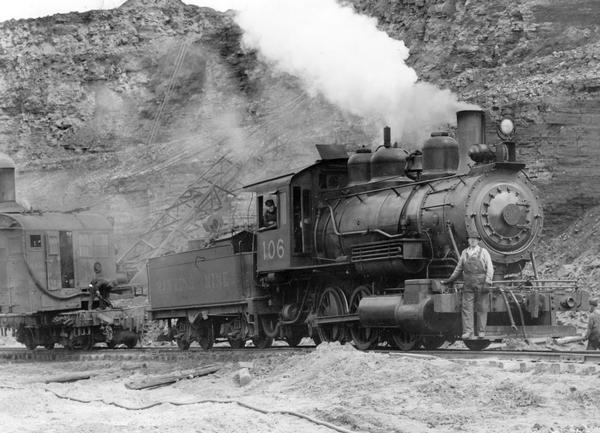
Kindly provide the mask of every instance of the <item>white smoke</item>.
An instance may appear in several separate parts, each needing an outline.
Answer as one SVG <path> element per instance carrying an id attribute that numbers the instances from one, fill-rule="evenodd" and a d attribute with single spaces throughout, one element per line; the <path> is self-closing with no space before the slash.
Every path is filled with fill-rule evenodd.
<path id="1" fill-rule="evenodd" d="M 332 103 L 345 110 L 380 124 L 392 126 L 392 136 L 405 142 L 421 139 L 437 126 L 455 123 L 455 112 L 464 107 L 453 93 L 426 83 L 418 83 L 417 73 L 405 63 L 410 51 L 402 41 L 396 40 L 379 30 L 375 19 L 355 13 L 351 7 L 341 5 L 334 0 L 252 0 L 244 3 L 238 0 L 229 4 L 238 10 L 236 21 L 244 31 L 243 43 L 248 47 L 255 49 L 279 70 L 299 78 L 309 92 L 321 94 Z"/>

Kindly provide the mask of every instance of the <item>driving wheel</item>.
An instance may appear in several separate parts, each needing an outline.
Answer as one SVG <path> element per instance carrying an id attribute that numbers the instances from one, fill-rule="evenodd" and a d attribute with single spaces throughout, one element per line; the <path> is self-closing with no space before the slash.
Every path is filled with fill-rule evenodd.
<path id="1" fill-rule="evenodd" d="M 377 346 L 379 335 L 377 329 L 373 328 L 362 327 L 359 323 L 354 323 L 350 329 L 350 333 L 355 347 L 361 350 L 365 350 L 373 348 Z M 358 286 L 353 292 L 350 298 L 349 307 L 349 314 L 358 314 L 358 307 L 362 298 L 363 298 L 372 294 L 367 286 Z"/>
<path id="2" fill-rule="evenodd" d="M 408 351 L 413 349 L 416 345 L 417 341 L 416 335 L 410 333 L 400 329 L 391 331 L 391 342 L 392 346 L 404 351 Z"/>
<path id="3" fill-rule="evenodd" d="M 422 337 L 421 342 L 423 346 L 426 350 L 433 350 L 438 349 L 446 342 L 445 337 L 439 336 L 426 336 Z"/>
<path id="4" fill-rule="evenodd" d="M 347 313 L 348 310 L 345 296 L 341 290 L 335 287 L 327 287 L 320 296 L 317 311 L 317 316 L 318 318 L 342 315 Z M 344 339 L 344 328 L 342 324 L 338 323 L 333 323 L 331 324 L 320 324 L 317 329 L 320 340 L 324 342 L 332 342 Z"/>

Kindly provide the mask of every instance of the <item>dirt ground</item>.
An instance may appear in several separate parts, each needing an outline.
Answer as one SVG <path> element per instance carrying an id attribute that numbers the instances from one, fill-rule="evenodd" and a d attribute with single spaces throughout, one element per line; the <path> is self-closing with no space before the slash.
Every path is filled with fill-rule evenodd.
<path id="1" fill-rule="evenodd" d="M 322 344 L 312 353 L 261 358 L 248 366 L 225 362 L 215 374 L 178 381 L 171 385 L 145 390 L 132 390 L 125 386 L 131 382 L 166 374 L 178 374 L 199 367 L 198 361 L 162 362 L 112 361 L 36 363 L 0 363 L 0 426 L 3 433 L 29 432 L 60 433 L 159 432 L 166 433 L 205 432 L 278 432 L 283 433 L 334 432 L 333 426 L 341 427 L 340 431 L 375 432 L 562 432 L 600 432 L 600 366 L 584 364 L 556 364 L 522 361 L 486 361 L 446 360 L 421 354 L 401 355 L 358 352 L 349 345 Z M 46 382 L 54 378 L 77 372 L 91 372 L 91 379 L 66 383 Z M 243 366 L 248 367 L 252 380 L 243 387 L 236 379 L 236 373 Z M 311 419 L 298 417 L 284 411 L 308 415 Z M 328 422 L 331 426 L 319 425 L 310 419 Z"/>

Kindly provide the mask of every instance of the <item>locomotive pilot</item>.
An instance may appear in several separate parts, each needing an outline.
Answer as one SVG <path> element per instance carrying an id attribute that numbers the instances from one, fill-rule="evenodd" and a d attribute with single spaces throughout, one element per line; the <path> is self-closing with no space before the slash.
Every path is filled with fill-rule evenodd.
<path id="1" fill-rule="evenodd" d="M 478 338 L 484 338 L 487 321 L 487 313 L 489 310 L 489 298 L 488 294 L 489 288 L 492 282 L 494 270 L 491 258 L 489 252 L 484 248 L 479 245 L 481 238 L 477 235 L 469 235 L 468 240 L 468 246 L 462 253 L 458 263 L 452 274 L 448 280 L 441 282 L 445 284 L 451 283 L 459 278 L 462 274 L 464 282 L 461 299 L 462 307 L 461 313 L 462 321 L 462 339 L 470 339 L 474 338 L 474 314 L 475 306 L 477 306 L 477 313 L 476 317 Z"/>

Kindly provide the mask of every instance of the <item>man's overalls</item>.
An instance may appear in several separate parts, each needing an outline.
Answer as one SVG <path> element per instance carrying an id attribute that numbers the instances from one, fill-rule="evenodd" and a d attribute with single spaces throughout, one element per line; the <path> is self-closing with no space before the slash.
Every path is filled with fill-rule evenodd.
<path id="1" fill-rule="evenodd" d="M 474 305 L 477 304 L 477 334 L 482 335 L 485 331 L 487 320 L 487 313 L 489 310 L 489 297 L 488 293 L 482 293 L 485 285 L 486 271 L 482 258 L 482 249 L 480 248 L 478 254 L 468 255 L 463 266 L 463 270 L 464 286 L 462 292 L 462 330 L 463 334 L 469 334 L 473 335 L 474 315 Z"/>

